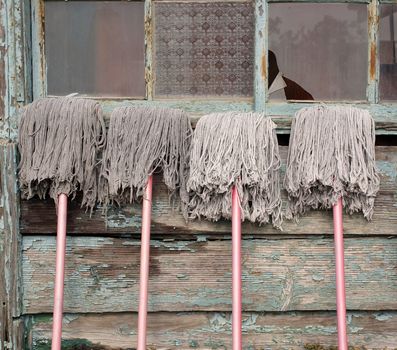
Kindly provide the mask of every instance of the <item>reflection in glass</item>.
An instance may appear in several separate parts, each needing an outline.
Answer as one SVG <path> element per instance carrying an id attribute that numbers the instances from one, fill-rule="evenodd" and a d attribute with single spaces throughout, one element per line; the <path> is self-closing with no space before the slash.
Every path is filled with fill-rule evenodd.
<path id="1" fill-rule="evenodd" d="M 380 98 L 383 100 L 397 100 L 397 5 L 393 4 L 386 4 L 381 6 L 380 21 Z"/>
<path id="2" fill-rule="evenodd" d="M 253 86 L 254 36 L 254 10 L 252 1 L 245 2 L 205 2 L 186 3 L 156 2 L 154 7 L 155 25 L 155 95 L 168 97 L 177 96 L 238 96 L 245 97 L 252 96 Z"/>
<path id="3" fill-rule="evenodd" d="M 309 100 L 313 98 L 317 100 L 364 100 L 366 96 L 368 51 L 367 6 L 362 4 L 343 4 L 271 3 L 269 7 L 269 48 L 274 54 L 273 59 L 269 53 L 269 97 L 273 100 L 286 99 Z M 276 87 L 272 86 L 275 81 Z"/>
<path id="4" fill-rule="evenodd" d="M 144 65 L 144 2 L 113 1 L 109 2 L 85 1 L 45 1 L 45 37 L 47 72 L 47 81 L 48 95 L 62 95 L 75 92 L 82 94 L 106 96 L 141 97 L 145 96 Z"/>

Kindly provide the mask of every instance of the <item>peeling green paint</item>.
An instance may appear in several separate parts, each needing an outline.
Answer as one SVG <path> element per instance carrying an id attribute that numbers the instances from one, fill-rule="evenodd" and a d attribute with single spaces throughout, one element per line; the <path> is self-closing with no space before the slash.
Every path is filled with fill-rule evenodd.
<path id="1" fill-rule="evenodd" d="M 376 161 L 377 168 L 379 169 L 380 174 L 390 177 L 392 180 L 396 181 L 397 177 L 397 164 L 395 164 L 391 162 L 386 161 L 382 161 L 378 160 L 379 161 Z"/>
<path id="2" fill-rule="evenodd" d="M 391 319 L 395 316 L 392 313 L 388 312 L 379 312 L 381 313 L 377 313 L 374 315 L 376 320 L 381 321 L 386 321 Z"/>
<path id="3" fill-rule="evenodd" d="M 313 280 L 317 282 L 323 281 L 324 280 L 324 276 L 322 275 L 317 274 L 313 274 L 312 277 Z"/>
<path id="4" fill-rule="evenodd" d="M 128 228 L 133 227 L 137 228 L 141 227 L 141 223 L 142 221 L 141 216 L 136 216 L 132 215 L 127 217 L 123 213 L 119 211 L 115 211 L 115 213 L 108 213 L 106 220 L 106 223 L 107 227 L 112 228 Z"/>
<path id="5" fill-rule="evenodd" d="M 198 342 L 194 340 L 190 340 L 189 343 L 189 347 L 192 348 L 197 348 L 199 347 L 199 343 Z"/>
<path id="6" fill-rule="evenodd" d="M 196 241 L 199 242 L 206 242 L 208 237 L 207 235 L 196 235 Z"/>
<path id="7" fill-rule="evenodd" d="M 176 277 L 180 280 L 188 280 L 189 278 L 189 276 L 185 274 L 177 274 Z"/>

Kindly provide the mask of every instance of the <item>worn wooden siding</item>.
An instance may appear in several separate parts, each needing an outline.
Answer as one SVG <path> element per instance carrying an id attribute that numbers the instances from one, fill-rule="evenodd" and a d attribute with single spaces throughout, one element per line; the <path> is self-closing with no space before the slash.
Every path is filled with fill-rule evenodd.
<path id="1" fill-rule="evenodd" d="M 23 321 L 20 317 L 21 313 L 21 275 L 20 252 L 20 243 L 21 237 L 19 233 L 18 218 L 19 218 L 15 160 L 16 156 L 16 145 L 11 142 L 0 140 L 0 349 L 5 349 L 15 347 L 15 349 L 22 347 L 23 335 Z"/>
<path id="2" fill-rule="evenodd" d="M 335 317 L 334 313 L 318 312 L 297 313 L 288 312 L 284 313 L 243 313 L 243 340 L 245 349 L 293 349 L 314 348 L 320 344 L 335 344 L 336 330 Z M 231 348 L 231 313 L 212 313 L 196 312 L 194 313 L 163 313 L 149 314 L 148 323 L 148 348 L 174 348 L 178 347 L 188 349 L 208 348 L 219 349 Z M 70 314 L 65 316 L 64 329 L 64 337 L 70 341 L 64 341 L 64 349 L 73 349 L 78 339 L 95 349 L 121 349 L 134 348 L 137 340 L 137 315 L 132 313 L 96 315 L 80 315 Z M 397 334 L 397 314 L 393 312 L 353 312 L 348 314 L 348 328 L 350 344 L 357 347 L 364 345 L 368 348 L 391 349 L 397 348 L 395 341 Z M 48 339 L 51 333 L 51 318 L 47 315 L 33 317 L 30 339 L 31 349 L 50 349 Z"/>
<path id="3" fill-rule="evenodd" d="M 247 311 L 323 310 L 335 310 L 335 299 L 333 245 L 333 239 L 319 238 L 315 239 L 260 240 L 248 239 L 243 241 L 243 309 Z M 228 239 L 202 242 L 180 241 L 171 242 L 151 241 L 149 302 L 149 311 L 231 311 L 231 243 Z M 75 313 L 136 311 L 138 306 L 140 245 L 138 240 L 127 239 L 87 237 L 68 238 L 65 289 L 65 311 Z M 347 306 L 350 310 L 397 310 L 397 239 L 380 238 L 354 239 L 345 239 Z M 51 313 L 54 274 L 55 238 L 43 236 L 23 237 L 23 274 L 24 288 L 23 305 L 25 313 Z"/>
<path id="4" fill-rule="evenodd" d="M 39 0 L 0 0 L 0 331 L 0 349 L 50 349 L 55 229 L 54 205 L 51 201 L 22 201 L 20 223 L 18 219 L 20 209 L 17 192 L 15 144 L 10 143 L 17 138 L 18 109 L 31 100 L 32 94 L 45 91 L 45 66 L 39 56 L 44 51 L 42 29 L 43 9 Z M 244 224 L 244 349 L 336 349 L 336 330 L 331 213 L 318 212 L 307 215 L 298 224 L 291 222 L 285 223 L 283 233 L 267 227 Z M 149 344 L 150 349 L 180 348 L 215 349 L 231 348 L 230 301 L 230 223 L 185 222 L 182 217 L 171 210 L 164 187 L 155 183 L 150 291 Z M 109 210 L 107 220 L 98 209 L 92 217 L 72 203 L 67 231 L 75 237 L 68 237 L 66 290 L 65 299 L 67 313 L 64 318 L 63 349 L 133 349 L 136 345 L 136 321 L 140 222 L 140 205 Z M 377 147 L 378 165 L 382 174 L 381 191 L 377 200 L 374 221 L 369 224 L 358 215 L 345 218 L 348 306 L 350 310 L 348 320 L 350 345 L 370 349 L 397 349 L 396 277 L 397 273 L 396 240 L 397 176 L 396 147 Z M 266 0 L 257 0 L 256 46 L 255 61 L 255 98 L 242 101 L 189 101 L 185 100 L 153 101 L 151 85 L 153 78 L 150 44 L 152 40 L 147 40 L 146 78 L 148 82 L 147 101 L 101 100 L 107 118 L 115 106 L 122 104 L 143 104 L 167 106 L 186 110 L 194 123 L 207 112 L 265 110 L 277 124 L 279 133 L 289 133 L 293 112 L 312 103 L 263 103 L 266 92 Z M 378 54 L 372 47 L 377 41 L 376 0 L 356 0 L 370 4 L 369 49 L 371 61 L 369 67 L 368 95 L 369 103 L 356 103 L 374 114 L 377 134 L 397 134 L 397 104 L 377 104 Z M 145 19 L 147 38 L 151 37 L 151 1 L 145 0 Z M 31 27 L 30 18 L 40 24 Z M 282 147 L 283 160 L 287 150 Z"/>
<path id="5" fill-rule="evenodd" d="M 298 222 L 285 222 L 283 231 L 244 223 L 243 262 L 244 349 L 334 349 L 336 345 L 335 287 L 332 229 L 332 217 L 330 212 L 312 212 Z M 173 211 L 160 177 L 155 177 L 150 270 L 149 327 L 149 347 L 154 349 L 173 348 L 230 348 L 231 274 L 231 256 L 230 223 L 185 222 L 181 215 Z M 133 349 L 136 344 L 136 317 L 138 298 L 141 208 L 139 204 L 110 210 L 106 217 L 99 208 L 92 217 L 72 203 L 69 214 L 65 290 L 64 349 Z M 377 199 L 373 223 L 369 223 L 359 215 L 345 216 L 345 227 L 347 306 L 349 310 L 349 337 L 351 345 L 372 349 L 397 348 L 397 256 L 396 208 L 397 204 L 397 147 L 377 147 L 377 164 L 381 173 L 381 190 Z M 33 200 L 21 202 L 21 212 L 23 291 L 23 313 L 27 315 L 27 329 L 28 349 L 50 349 L 52 298 L 54 274 L 55 244 L 55 216 L 53 202 Z M 281 147 L 284 170 L 287 147 Z"/>

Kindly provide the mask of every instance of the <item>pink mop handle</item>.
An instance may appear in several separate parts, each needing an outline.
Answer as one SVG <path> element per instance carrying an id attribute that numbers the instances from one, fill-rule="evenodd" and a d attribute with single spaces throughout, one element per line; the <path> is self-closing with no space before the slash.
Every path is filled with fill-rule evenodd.
<path id="1" fill-rule="evenodd" d="M 152 188 L 153 180 L 152 176 L 149 176 L 143 200 L 142 219 L 141 248 L 140 271 L 140 290 L 139 299 L 138 322 L 138 341 L 137 350 L 146 350 L 146 341 L 147 319 L 148 289 L 149 268 L 150 246 L 150 231 L 151 219 L 152 197 Z"/>
<path id="2" fill-rule="evenodd" d="M 67 203 L 68 199 L 66 194 L 60 194 L 58 197 L 57 229 L 56 254 L 56 269 L 55 278 L 54 297 L 53 320 L 52 350 L 61 350 L 62 326 L 63 307 L 64 293 L 64 274 L 65 262 L 66 240 L 67 210 Z"/>
<path id="3" fill-rule="evenodd" d="M 232 350 L 242 350 L 242 284 L 241 261 L 241 213 L 239 195 L 235 185 L 232 189 Z"/>
<path id="4" fill-rule="evenodd" d="M 345 284 L 344 261 L 344 253 L 343 230 L 343 215 L 342 211 L 343 209 L 342 198 L 339 198 L 337 202 L 333 207 L 334 238 L 335 252 L 336 280 L 336 291 L 337 313 L 338 341 L 338 350 L 348 350 L 346 318 L 346 307 Z"/>

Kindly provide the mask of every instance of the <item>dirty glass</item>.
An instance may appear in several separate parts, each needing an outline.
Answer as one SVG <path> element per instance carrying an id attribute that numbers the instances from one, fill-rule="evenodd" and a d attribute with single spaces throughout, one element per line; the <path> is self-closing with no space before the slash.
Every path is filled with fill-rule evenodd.
<path id="1" fill-rule="evenodd" d="M 254 10 L 252 1 L 245 2 L 198 2 L 194 3 L 176 2 L 156 2 L 154 6 L 155 28 L 154 40 L 155 46 L 155 96 L 162 97 L 185 96 L 189 97 L 206 96 L 220 97 L 229 96 L 248 97 L 253 95 L 254 33 Z"/>
<path id="2" fill-rule="evenodd" d="M 383 100 L 397 100 L 397 4 L 386 4 L 381 6 L 380 17 L 380 98 Z"/>
<path id="3" fill-rule="evenodd" d="M 115 1 L 109 2 L 84 1 L 45 1 L 45 45 L 47 69 L 47 87 L 49 95 L 61 95 L 76 92 L 83 94 L 101 96 L 144 97 L 145 93 L 144 68 L 144 2 L 138 2 Z"/>
<path id="4" fill-rule="evenodd" d="M 273 92 L 269 94 L 269 99 L 310 100 L 365 100 L 366 96 L 368 57 L 368 33 L 367 6 L 363 4 L 347 4 L 335 3 L 331 4 L 285 3 L 270 3 L 269 8 L 269 71 L 269 87 Z M 271 86 L 274 81 L 275 85 Z"/>

